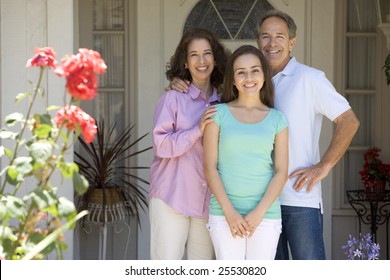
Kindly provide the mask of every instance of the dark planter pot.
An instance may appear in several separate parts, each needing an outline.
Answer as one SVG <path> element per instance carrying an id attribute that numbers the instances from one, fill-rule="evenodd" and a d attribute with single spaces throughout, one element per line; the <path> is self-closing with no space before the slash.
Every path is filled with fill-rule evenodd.
<path id="1" fill-rule="evenodd" d="M 374 180 L 376 181 L 369 182 L 364 184 L 364 189 L 367 199 L 372 200 L 383 200 L 385 193 L 386 181 L 380 180 Z"/>

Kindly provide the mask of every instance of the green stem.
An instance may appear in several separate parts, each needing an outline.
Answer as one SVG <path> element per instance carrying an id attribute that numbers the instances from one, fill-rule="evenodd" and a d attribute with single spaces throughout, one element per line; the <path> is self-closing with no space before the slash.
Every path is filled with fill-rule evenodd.
<path id="1" fill-rule="evenodd" d="M 67 145 L 68 139 L 71 132 L 71 130 L 69 127 L 67 130 L 66 140 L 62 147 L 62 148 L 59 155 L 57 159 L 57 161 L 47 177 L 43 183 L 43 187 L 45 187 L 48 183 L 58 164 L 62 159 L 65 153 L 65 151 L 70 147 L 68 146 Z M 58 135 L 56 139 L 55 140 L 55 144 L 57 141 L 59 136 Z M 60 126 L 60 131 L 62 131 L 63 126 Z M 57 134 L 59 135 L 61 133 Z"/>
<path id="2" fill-rule="evenodd" d="M 22 184 L 22 182 L 19 182 L 16 186 L 14 192 L 12 194 L 14 197 L 16 195 L 19 189 Z"/>
<path id="3" fill-rule="evenodd" d="M 43 75 L 45 67 L 40 67 L 39 79 L 36 87 L 35 87 L 33 96 L 31 101 L 29 105 L 28 111 L 22 127 L 21 131 L 16 138 L 16 144 L 13 153 L 12 158 L 9 165 L 12 165 L 17 156 L 17 154 L 22 137 L 27 126 L 30 114 L 36 98 L 39 92 L 41 82 L 42 82 Z M 4 191 L 6 186 L 7 180 L 5 179 L 2 186 L 0 193 L 3 194 Z"/>
<path id="4" fill-rule="evenodd" d="M 11 257 L 15 256 L 15 252 L 19 245 L 20 243 L 21 245 L 21 240 L 23 237 L 23 233 L 25 232 L 26 222 L 29 221 L 31 213 L 32 213 L 33 208 L 32 204 L 31 204 L 28 211 L 27 215 L 22 224 L 22 226 L 20 226 L 20 222 L 18 228 L 17 240 L 14 241 L 13 244 L 12 252 L 10 257 Z"/>

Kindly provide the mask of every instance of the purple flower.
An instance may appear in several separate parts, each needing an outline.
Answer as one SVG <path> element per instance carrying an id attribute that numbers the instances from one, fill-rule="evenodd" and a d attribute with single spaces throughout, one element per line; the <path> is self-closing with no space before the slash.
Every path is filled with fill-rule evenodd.
<path id="1" fill-rule="evenodd" d="M 342 246 L 342 250 L 349 260 L 365 260 L 363 259 L 371 260 L 375 260 L 379 259 L 379 252 L 380 248 L 379 244 L 372 241 L 372 237 L 370 233 L 368 233 L 363 236 L 360 235 L 358 240 L 350 234 L 348 239 L 347 244 Z"/>
<path id="2" fill-rule="evenodd" d="M 359 249 L 356 249 L 354 252 L 353 250 L 354 256 L 355 257 L 361 258 L 363 256 L 362 251 L 359 250 Z"/>

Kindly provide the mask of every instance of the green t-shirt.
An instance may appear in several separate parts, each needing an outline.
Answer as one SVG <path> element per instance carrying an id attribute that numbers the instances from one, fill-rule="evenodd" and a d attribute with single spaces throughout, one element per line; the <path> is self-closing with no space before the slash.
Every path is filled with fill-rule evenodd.
<path id="1" fill-rule="evenodd" d="M 273 154 L 275 137 L 282 130 L 287 127 L 287 121 L 283 114 L 275 109 L 271 109 L 267 115 L 261 122 L 253 124 L 240 123 L 231 113 L 227 104 L 217 104 L 217 113 L 214 118 L 215 122 L 219 127 L 219 140 L 217 169 L 224 185 L 225 190 L 230 200 L 235 208 L 241 215 L 245 215 L 255 208 L 263 196 L 270 181 L 274 174 L 272 154 Z M 276 199 L 267 212 L 264 218 L 271 219 L 277 219 L 281 218 L 280 202 Z M 210 203 L 210 215 L 223 215 L 224 214 L 216 198 L 212 195 Z"/>

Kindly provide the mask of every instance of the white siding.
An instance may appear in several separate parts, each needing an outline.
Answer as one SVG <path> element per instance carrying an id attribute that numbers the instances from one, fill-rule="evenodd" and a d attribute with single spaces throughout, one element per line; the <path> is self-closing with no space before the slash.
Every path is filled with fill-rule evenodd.
<path id="1" fill-rule="evenodd" d="M 26 69 L 25 66 L 28 59 L 32 57 L 35 47 L 40 47 L 49 46 L 54 48 L 57 53 L 57 60 L 60 61 L 63 56 L 74 52 L 73 47 L 73 1 L 65 0 L 1 0 L 0 33 L 1 38 L 0 53 L 0 61 L 1 77 L 0 81 L 1 103 L 1 121 L 7 115 L 13 112 L 18 111 L 26 112 L 27 103 L 14 104 L 15 96 L 19 93 L 31 89 L 28 84 L 28 80 L 36 81 L 38 73 L 37 69 Z M 48 94 L 45 101 L 40 105 L 43 109 L 48 105 L 59 104 L 59 100 L 63 100 L 64 88 L 64 81 L 51 72 L 45 80 L 43 85 Z M 59 181 L 55 177 L 51 184 L 58 186 L 61 194 L 71 200 L 73 199 L 73 186 L 68 179 L 61 187 Z M 66 237 L 68 249 L 64 254 L 64 259 L 73 259 L 73 236 L 72 232 L 67 232 Z M 73 153 L 70 151 L 69 157 L 73 158 Z"/>

